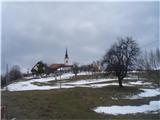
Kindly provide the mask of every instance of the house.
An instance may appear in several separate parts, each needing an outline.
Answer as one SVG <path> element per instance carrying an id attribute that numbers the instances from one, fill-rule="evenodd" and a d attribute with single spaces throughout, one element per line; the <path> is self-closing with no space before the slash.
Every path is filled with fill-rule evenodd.
<path id="1" fill-rule="evenodd" d="M 32 74 L 36 74 L 36 75 L 44 73 L 46 73 L 47 67 L 48 66 L 41 61 L 40 61 L 36 63 L 31 70 Z"/>

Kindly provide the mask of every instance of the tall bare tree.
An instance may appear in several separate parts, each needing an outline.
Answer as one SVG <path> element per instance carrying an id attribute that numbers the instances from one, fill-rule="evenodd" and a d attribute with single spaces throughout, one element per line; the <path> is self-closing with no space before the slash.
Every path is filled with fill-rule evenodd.
<path id="1" fill-rule="evenodd" d="M 78 63 L 74 63 L 72 69 L 72 70 L 75 75 L 76 77 L 79 71 Z"/>
<path id="2" fill-rule="evenodd" d="M 131 37 L 127 37 L 125 38 L 120 38 L 118 43 L 113 44 L 109 50 L 110 51 L 107 51 L 103 58 L 102 63 L 104 65 L 106 65 L 106 71 L 113 71 L 118 78 L 120 88 L 121 87 L 123 86 L 122 83 L 123 78 L 126 77 L 128 69 L 131 69 L 135 62 L 136 58 L 139 53 L 139 49 L 137 44 Z"/>

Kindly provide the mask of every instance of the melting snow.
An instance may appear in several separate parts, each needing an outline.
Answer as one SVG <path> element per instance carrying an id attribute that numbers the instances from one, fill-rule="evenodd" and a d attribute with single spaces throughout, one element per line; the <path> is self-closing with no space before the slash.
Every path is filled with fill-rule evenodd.
<path id="1" fill-rule="evenodd" d="M 7 86 L 7 89 L 10 91 L 21 91 L 36 90 L 49 90 L 53 89 L 66 88 L 72 88 L 75 86 L 67 86 L 61 85 L 61 86 L 57 84 L 58 85 L 52 86 L 40 86 L 34 85 L 30 83 L 29 84 L 23 83 L 18 83 L 16 84 L 12 84 Z"/>
<path id="2" fill-rule="evenodd" d="M 103 107 L 105 106 L 98 107 L 95 109 L 93 110 L 98 113 L 103 113 L 116 115 L 121 114 L 128 114 L 143 113 L 148 113 L 148 112 L 160 110 L 160 101 L 152 101 L 148 104 L 150 105 L 133 106 L 115 106 Z"/>
<path id="3" fill-rule="evenodd" d="M 139 99 L 143 99 L 145 97 L 154 97 L 160 95 L 160 89 L 159 88 L 155 89 L 139 89 L 144 91 L 136 95 L 123 97 L 118 97 L 120 98 L 116 97 L 112 97 L 113 100 L 124 99 L 132 99 L 130 100 Z"/>
<path id="4" fill-rule="evenodd" d="M 54 76 L 49 78 L 36 79 L 20 82 L 18 82 L 8 85 L 7 88 L 9 91 L 18 91 L 35 90 L 46 90 L 55 89 L 59 89 L 60 87 L 59 83 L 56 83 L 58 84 L 52 86 L 46 85 L 40 86 L 32 84 L 34 82 L 46 82 L 52 80 L 50 79 L 55 80 Z M 100 83 L 103 82 L 113 81 L 117 79 L 93 79 L 91 80 L 82 80 L 74 82 L 69 82 L 61 83 L 61 88 L 67 88 L 82 87 L 99 88 L 106 86 L 114 85 L 118 85 L 118 83 Z M 61 77 L 61 78 L 66 79 L 67 77 L 71 77 L 73 75 L 64 75 L 62 76 Z M 131 86 L 133 85 L 123 84 L 126 86 Z M 97 84 L 98 83 L 100 84 Z"/>
<path id="5" fill-rule="evenodd" d="M 7 88 L 10 91 L 16 91 L 33 90 L 46 90 L 55 89 L 59 89 L 60 87 L 59 83 L 57 82 L 58 83 L 52 86 L 48 85 L 46 85 L 40 86 L 32 84 L 34 82 L 40 82 L 44 83 L 45 82 L 57 80 L 64 79 L 69 79 L 69 78 L 74 76 L 75 75 L 71 73 L 68 73 L 64 74 L 60 76 L 54 77 L 50 77 L 38 79 L 33 79 L 25 81 L 12 83 L 13 84 L 8 85 Z M 61 88 L 67 88 L 82 87 L 99 88 L 106 86 L 113 85 L 118 85 L 117 81 L 116 83 L 111 82 L 113 83 L 101 83 L 104 82 L 114 81 L 118 79 L 92 79 L 90 80 L 81 80 L 73 82 L 65 82 L 61 83 Z M 132 86 L 132 84 L 142 84 L 141 80 L 136 82 L 129 82 L 129 84 L 124 83 L 123 85 L 128 86 Z M 93 73 L 90 72 L 81 72 L 83 73 L 78 73 L 78 75 L 89 75 Z M 124 79 L 135 79 L 137 78 L 128 77 L 126 78 Z"/>
<path id="6" fill-rule="evenodd" d="M 69 82 L 65 84 L 74 85 L 81 85 L 95 83 L 106 82 L 111 81 L 118 80 L 116 79 L 93 79 L 89 80 L 82 80 L 73 82 Z"/>
<path id="7" fill-rule="evenodd" d="M 34 79 L 26 81 L 18 82 L 13 83 L 7 86 L 7 89 L 10 91 L 17 91 L 32 90 L 45 90 L 56 89 L 60 88 L 60 85 L 52 86 L 40 86 L 34 85 L 31 83 L 36 82 L 45 82 L 53 80 L 56 80 L 56 79 L 59 80 L 60 78 L 60 76 L 59 76 L 55 79 L 55 77 L 51 77 L 38 79 Z M 73 76 L 74 76 L 74 74 L 69 73 L 61 75 L 62 80 L 63 79 L 67 79 Z M 61 88 L 73 88 L 73 86 L 61 86 Z"/>
<path id="8" fill-rule="evenodd" d="M 133 97 L 131 97 L 128 96 L 124 98 L 127 99 L 140 99 L 144 97 L 153 97 L 159 95 L 160 95 L 160 89 L 159 88 L 155 89 L 141 89 L 141 90 L 145 91 L 140 93 L 140 94 L 132 96 Z"/>
<path id="9" fill-rule="evenodd" d="M 120 84 L 116 83 L 104 83 L 102 84 L 89 84 L 88 87 L 95 88 L 101 88 L 107 86 L 113 85 L 117 85 L 118 86 Z M 133 85 L 123 84 L 125 86 L 131 86 Z M 86 84 L 86 86 L 87 86 L 87 85 Z"/>
<path id="10" fill-rule="evenodd" d="M 76 75 L 92 75 L 92 72 L 81 72 Z"/>
<path id="11" fill-rule="evenodd" d="M 128 114 L 143 113 L 154 112 L 155 114 L 157 110 L 160 110 L 160 101 L 152 101 L 148 104 L 150 105 L 133 106 L 110 106 L 106 107 L 102 106 L 98 107 L 95 109 L 93 110 L 98 113 L 103 113 L 116 115 L 121 114 Z M 144 91 L 142 92 L 137 95 L 135 95 L 131 97 L 125 97 L 125 99 L 140 99 L 144 97 L 153 97 L 159 95 L 160 95 L 160 89 L 159 88 L 155 89 L 140 89 Z M 111 97 L 113 98 L 111 99 L 118 100 L 118 98 Z"/>
<path id="12" fill-rule="evenodd" d="M 136 85 L 148 85 L 153 84 L 149 82 L 139 81 L 135 81 L 137 82 L 129 82 L 129 84 Z"/>

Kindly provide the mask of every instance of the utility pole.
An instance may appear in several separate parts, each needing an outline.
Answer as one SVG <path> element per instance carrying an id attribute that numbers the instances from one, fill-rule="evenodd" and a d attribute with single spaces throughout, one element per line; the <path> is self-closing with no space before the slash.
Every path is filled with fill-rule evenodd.
<path id="1" fill-rule="evenodd" d="M 8 109 L 7 102 L 4 102 L 4 105 L 1 106 L 1 116 L 2 120 L 4 119 L 5 120 L 9 119 L 8 118 L 8 114 L 7 107 Z M 3 93 L 6 94 L 5 96 L 7 96 L 7 91 L 8 91 L 7 84 L 8 86 L 9 75 L 7 74 L 9 74 L 8 70 L 9 72 L 8 68 L 8 64 L 6 64 L 6 92 Z M 3 99 L 5 99 L 4 97 Z"/>
<path id="2" fill-rule="evenodd" d="M 61 75 L 62 73 L 61 74 L 62 70 L 61 69 L 63 68 L 60 68 L 60 90 L 61 88 Z"/>
<path id="3" fill-rule="evenodd" d="M 6 64 L 6 90 L 7 92 L 7 87 L 9 79 L 9 75 L 8 68 L 8 64 Z"/>
<path id="4" fill-rule="evenodd" d="M 27 68 L 27 76 L 29 76 L 29 68 Z"/>

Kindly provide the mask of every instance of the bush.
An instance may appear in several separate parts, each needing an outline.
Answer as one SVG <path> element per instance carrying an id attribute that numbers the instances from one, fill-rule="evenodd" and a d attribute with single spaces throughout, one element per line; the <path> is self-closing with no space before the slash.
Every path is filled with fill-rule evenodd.
<path id="1" fill-rule="evenodd" d="M 6 84 L 6 76 L 1 75 L 1 87 L 5 86 Z"/>
<path id="2" fill-rule="evenodd" d="M 9 81 L 12 81 L 22 78 L 22 74 L 20 70 L 20 67 L 18 65 L 14 65 L 16 66 L 13 66 L 9 73 Z"/>

